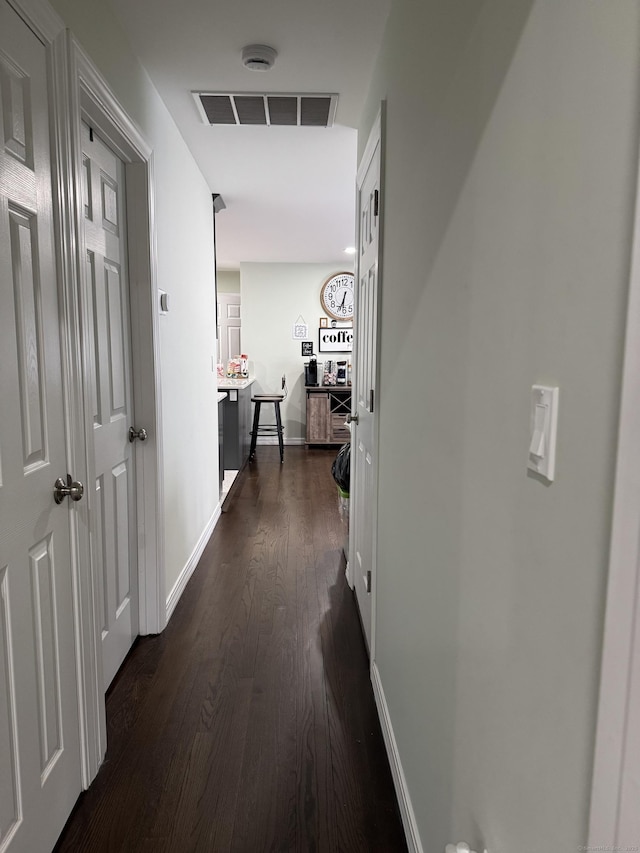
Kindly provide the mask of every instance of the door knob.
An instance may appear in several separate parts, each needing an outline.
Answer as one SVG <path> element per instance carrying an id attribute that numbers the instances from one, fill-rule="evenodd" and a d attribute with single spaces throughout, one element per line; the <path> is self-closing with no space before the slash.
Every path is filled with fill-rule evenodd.
<path id="1" fill-rule="evenodd" d="M 349 423 L 353 423 L 358 424 L 359 420 L 359 417 L 357 413 L 353 414 L 348 414 L 346 417 L 346 422 Z"/>
<path id="2" fill-rule="evenodd" d="M 67 474 L 66 481 L 61 477 L 56 480 L 54 484 L 54 499 L 57 504 L 61 504 L 65 497 L 69 497 L 74 501 L 80 501 L 84 492 L 84 487 L 82 483 L 78 481 L 73 481 L 70 474 Z"/>
<path id="3" fill-rule="evenodd" d="M 141 441 L 145 441 L 147 439 L 148 435 L 144 428 L 137 430 L 133 427 L 130 427 L 128 432 L 129 442 L 133 443 L 132 442 L 137 439 Z"/>

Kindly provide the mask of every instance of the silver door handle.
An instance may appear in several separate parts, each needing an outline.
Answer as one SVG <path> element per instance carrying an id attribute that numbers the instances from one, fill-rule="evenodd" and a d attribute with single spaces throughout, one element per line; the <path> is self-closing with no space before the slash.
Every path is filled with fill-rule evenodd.
<path id="1" fill-rule="evenodd" d="M 346 421 L 349 425 L 349 423 L 353 423 L 358 424 L 359 422 L 359 417 L 357 413 L 353 414 L 348 414 L 346 417 Z"/>
<path id="2" fill-rule="evenodd" d="M 131 443 L 137 439 L 144 442 L 147 439 L 148 435 L 144 428 L 137 430 L 133 427 L 130 427 L 128 432 L 129 442 Z"/>
<path id="3" fill-rule="evenodd" d="M 57 504 L 61 504 L 65 497 L 69 497 L 74 501 L 80 501 L 84 492 L 84 487 L 82 483 L 78 481 L 73 481 L 71 475 L 67 474 L 66 481 L 61 477 L 56 480 L 54 484 L 54 499 Z"/>

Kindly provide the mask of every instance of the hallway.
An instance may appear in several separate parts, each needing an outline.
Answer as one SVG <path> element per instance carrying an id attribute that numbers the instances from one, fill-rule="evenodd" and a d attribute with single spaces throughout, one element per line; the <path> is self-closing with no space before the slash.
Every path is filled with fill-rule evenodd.
<path id="1" fill-rule="evenodd" d="M 367 660 L 353 597 L 344 579 L 343 534 L 330 467 L 336 451 L 287 447 L 282 467 L 275 447 L 259 447 L 255 462 L 243 472 L 230 510 L 223 514 L 191 580 L 162 636 L 139 638 L 107 696 L 108 753 L 92 788 L 83 794 L 56 847 L 56 853 L 105 851 L 145 853 L 299 851 L 358 853 L 402 853 L 406 847 L 368 673 Z"/>

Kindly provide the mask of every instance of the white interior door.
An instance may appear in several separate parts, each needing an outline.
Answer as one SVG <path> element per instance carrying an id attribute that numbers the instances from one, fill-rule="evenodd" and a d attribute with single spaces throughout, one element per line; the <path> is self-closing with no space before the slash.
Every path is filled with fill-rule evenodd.
<path id="1" fill-rule="evenodd" d="M 355 280 L 355 385 L 353 397 L 354 419 L 352 423 L 351 456 L 351 535 L 349 551 L 349 573 L 355 590 L 367 646 L 371 652 L 372 630 L 372 592 L 375 581 L 375 516 L 377 500 L 377 472 L 375 407 L 377 398 L 377 346 L 378 264 L 380 209 L 380 130 L 377 124 L 366 150 L 357 185 L 357 208 L 359 216 L 358 259 Z"/>
<path id="2" fill-rule="evenodd" d="M 134 446 L 129 440 L 129 428 L 133 423 L 128 277 L 126 255 L 125 195 L 124 164 L 95 133 L 82 124 L 84 179 L 85 241 L 87 256 L 84 317 L 90 318 L 85 330 L 90 342 L 84 351 L 92 354 L 91 374 L 93 415 L 93 440 L 95 471 L 94 540 L 93 556 L 100 583 L 101 596 L 104 687 L 108 687 L 137 635 L 139 627 Z"/>
<path id="3" fill-rule="evenodd" d="M 638 846 L 640 834 L 640 541 L 638 537 L 640 514 L 640 183 L 637 183 L 632 255 L 627 310 L 614 494 L 602 655 L 588 835 L 585 850 L 602 849 L 604 841 L 611 850 L 630 850 Z"/>
<path id="4" fill-rule="evenodd" d="M 219 293 L 218 298 L 218 319 L 219 325 L 218 332 L 219 348 L 220 346 L 219 361 L 226 372 L 228 360 L 234 356 L 241 354 L 241 297 L 239 293 Z"/>
<path id="5" fill-rule="evenodd" d="M 53 496 L 54 480 L 67 474 L 56 273 L 53 237 L 46 49 L 5 0 L 0 0 L 0 369 L 1 388 L 0 425 L 0 850 L 44 852 L 51 850 L 81 789 L 81 777 L 75 655 L 70 528 L 73 509 L 68 497 L 57 506 Z"/>

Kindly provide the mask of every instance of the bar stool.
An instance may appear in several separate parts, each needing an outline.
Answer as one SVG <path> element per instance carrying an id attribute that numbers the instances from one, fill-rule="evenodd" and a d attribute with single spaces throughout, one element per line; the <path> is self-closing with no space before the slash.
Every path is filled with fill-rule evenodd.
<path id="1" fill-rule="evenodd" d="M 257 394 L 251 397 L 251 400 L 254 404 L 254 409 L 253 428 L 251 432 L 251 440 L 249 458 L 249 462 L 253 461 L 255 454 L 257 439 L 259 435 L 277 435 L 278 439 L 280 454 L 280 460 L 282 465 L 284 458 L 283 427 L 281 417 L 280 404 L 286 398 L 287 394 L 286 378 L 283 374 L 281 382 L 282 394 Z M 273 403 L 276 423 L 260 425 L 260 417 L 261 405 L 264 403 Z"/>

